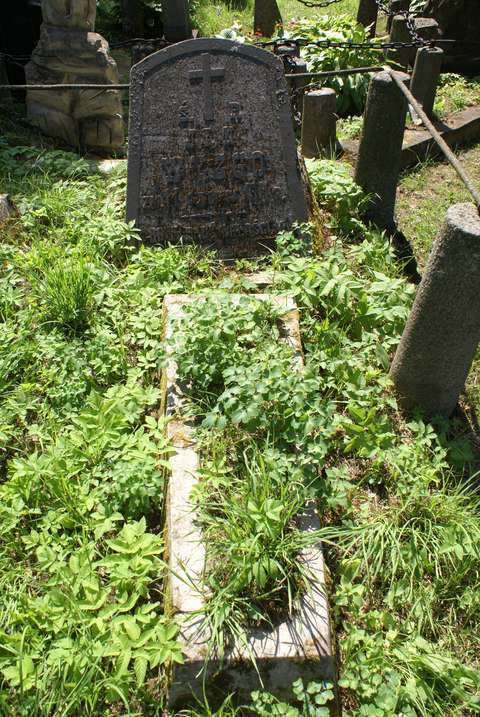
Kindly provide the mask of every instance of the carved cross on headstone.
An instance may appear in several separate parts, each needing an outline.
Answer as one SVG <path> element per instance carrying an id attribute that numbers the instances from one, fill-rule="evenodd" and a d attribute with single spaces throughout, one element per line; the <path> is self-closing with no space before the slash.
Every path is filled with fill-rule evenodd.
<path id="1" fill-rule="evenodd" d="M 213 121 L 214 117 L 212 82 L 215 80 L 223 80 L 225 75 L 225 68 L 213 68 L 211 65 L 211 56 L 208 52 L 201 55 L 202 63 L 202 70 L 191 70 L 189 73 L 190 82 L 196 82 L 198 81 L 203 83 L 204 107 L 204 117 L 205 123 Z"/>

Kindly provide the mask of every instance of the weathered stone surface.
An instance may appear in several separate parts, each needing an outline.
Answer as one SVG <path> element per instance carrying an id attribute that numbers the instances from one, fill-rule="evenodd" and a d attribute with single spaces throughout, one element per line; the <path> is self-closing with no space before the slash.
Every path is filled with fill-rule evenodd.
<path id="1" fill-rule="evenodd" d="M 390 41 L 393 42 L 408 43 L 413 42 L 407 25 L 407 21 L 405 15 L 395 15 L 392 22 L 390 34 Z M 396 68 L 408 69 L 411 59 L 412 49 L 407 47 L 403 48 L 389 49 L 387 52 L 387 59 L 390 63 L 394 63 Z"/>
<path id="2" fill-rule="evenodd" d="M 276 25 L 282 23 L 282 17 L 276 0 L 255 0 L 254 13 L 254 32 L 264 37 L 269 37 L 273 35 Z"/>
<path id="3" fill-rule="evenodd" d="M 53 22 L 43 22 L 39 42 L 26 69 L 27 84 L 115 84 L 119 82 L 116 64 L 109 53 L 108 43 L 99 35 L 88 30 L 93 27 L 95 16 L 95 2 L 88 0 L 44 0 L 42 8 L 44 16 Z M 122 150 L 124 133 L 120 92 L 113 90 L 68 90 L 36 91 L 32 89 L 27 92 L 27 112 L 29 120 L 48 135 L 58 137 L 70 145 L 104 153 Z"/>
<path id="4" fill-rule="evenodd" d="M 380 228 L 390 230 L 395 227 L 394 212 L 397 186 L 400 169 L 401 154 L 407 108 L 407 102 L 388 72 L 380 72 L 372 78 L 369 89 L 355 173 L 355 180 L 371 197 L 371 201 L 366 210 L 366 218 L 372 221 Z M 401 73 L 396 73 L 406 84 L 409 80 L 409 76 Z"/>
<path id="5" fill-rule="evenodd" d="M 0 225 L 6 221 L 14 212 L 14 208 L 12 202 L 7 194 L 0 194 Z"/>
<path id="6" fill-rule="evenodd" d="M 308 218 L 308 212 L 305 189 L 301 179 L 292 125 L 288 93 L 281 62 L 272 53 L 225 40 L 202 39 L 185 42 L 161 51 L 147 58 L 132 69 L 129 142 L 129 170 L 127 200 L 127 220 L 135 220 L 146 242 L 152 244 L 181 241 L 217 248 L 225 258 L 257 251 L 279 231 Z"/>
<path id="7" fill-rule="evenodd" d="M 175 42 L 191 38 L 191 29 L 190 25 L 188 4 L 187 0 L 163 0 L 162 5 L 165 38 L 169 41 Z"/>
<path id="8" fill-rule="evenodd" d="M 314 158 L 324 156 L 331 157 L 335 155 L 337 151 L 336 124 L 336 91 L 330 88 L 323 88 L 304 93 L 303 106 L 303 115 L 301 141 L 302 153 L 306 158 Z"/>
<path id="9" fill-rule="evenodd" d="M 433 109 L 439 77 L 443 60 L 443 49 L 435 47 L 424 47 L 418 49 L 411 81 L 411 90 L 413 95 L 417 99 L 428 116 L 433 118 Z"/>
<path id="10" fill-rule="evenodd" d="M 413 22 L 414 24 L 415 32 L 421 39 L 429 41 L 439 40 L 440 36 L 439 24 L 432 18 L 420 17 L 416 17 Z M 411 48 L 409 58 L 409 64 L 412 68 L 414 66 L 418 49 L 416 48 Z"/>
<path id="11" fill-rule="evenodd" d="M 467 72 L 472 74 L 480 72 L 480 47 L 478 43 L 480 36 L 480 10 L 478 0 L 427 0 L 423 14 L 436 19 L 439 24 L 442 38 L 457 40 L 455 44 L 444 48 L 446 53 L 444 71 L 451 72 Z"/>
<path id="12" fill-rule="evenodd" d="M 456 204 L 448 210 L 445 222 L 434 245 L 401 340 L 392 363 L 391 372 L 401 404 L 408 410 L 419 406 L 427 416 L 440 415 L 447 417 L 453 412 L 465 382 L 480 339 L 480 218 L 477 208 L 472 204 Z"/>
<path id="13" fill-rule="evenodd" d="M 292 699 L 291 682 L 301 676 L 306 681 L 334 680 L 334 664 L 331 648 L 329 617 L 325 581 L 323 553 L 320 545 L 301 554 L 299 558 L 307 564 L 311 574 L 310 588 L 295 615 L 269 630 L 252 629 L 248 636 L 248 645 L 236 645 L 226 652 L 223 663 L 215 653 L 211 655 L 205 675 L 201 673 L 207 654 L 208 628 L 204 620 L 205 599 L 200 589 L 205 563 L 206 552 L 190 497 L 198 479 L 199 459 L 192 427 L 184 418 L 185 400 L 177 374 L 177 366 L 170 355 L 162 381 L 163 405 L 167 416 L 172 417 L 167 429 L 175 452 L 170 459 L 170 478 L 167 493 L 166 520 L 166 546 L 170 567 L 166 599 L 181 627 L 179 637 L 185 657 L 185 664 L 175 666 L 169 693 L 170 707 L 177 708 L 187 700 L 203 697 L 204 691 L 211 702 L 234 691 L 239 699 L 248 701 L 252 690 L 260 688 L 260 679 L 251 659 L 253 654 L 265 689 L 281 699 Z M 256 295 L 255 298 L 273 301 L 286 311 L 283 321 L 285 339 L 296 352 L 299 369 L 303 363 L 297 311 L 293 299 L 284 296 Z M 171 346 L 173 320 L 181 315 L 183 307 L 194 297 L 171 295 L 164 300 L 165 336 L 167 352 Z M 309 505 L 298 521 L 301 528 L 308 531 L 318 529 L 320 525 L 315 510 Z"/>
<path id="14" fill-rule="evenodd" d="M 94 30 L 96 14 L 96 0 L 43 0 L 42 5 L 42 14 L 45 23 L 57 27 L 73 29 L 80 29 L 90 31 Z"/>

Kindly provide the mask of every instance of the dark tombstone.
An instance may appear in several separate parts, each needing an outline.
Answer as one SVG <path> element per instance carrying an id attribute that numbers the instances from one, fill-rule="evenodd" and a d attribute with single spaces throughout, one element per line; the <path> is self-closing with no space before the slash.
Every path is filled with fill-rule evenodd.
<path id="1" fill-rule="evenodd" d="M 445 55 L 442 71 L 470 74 L 474 75 L 480 73 L 480 7 L 479 0 L 427 0 L 422 15 L 435 18 L 439 24 L 441 37 L 456 41 L 444 46 Z"/>
<path id="2" fill-rule="evenodd" d="M 0 52 L 6 54 L 5 67 L 10 84 L 25 84 L 25 73 L 24 66 L 28 61 L 38 41 L 42 20 L 40 0 L 0 0 Z M 15 92 L 15 98 L 24 100 L 25 92 Z"/>
<path id="3" fill-rule="evenodd" d="M 188 0 L 163 0 L 162 5 L 163 19 L 165 39 L 169 41 L 174 42 L 185 40 L 191 38 L 191 29 L 189 15 Z"/>
<path id="4" fill-rule="evenodd" d="M 276 0 L 255 0 L 254 13 L 254 33 L 265 37 L 269 37 L 273 35 L 276 25 L 282 23 L 282 18 Z"/>
<path id="5" fill-rule="evenodd" d="M 127 221 L 135 220 L 145 242 L 152 244 L 183 242 L 217 248 L 224 257 L 247 255 L 270 241 L 276 233 L 308 218 L 306 193 L 301 177 L 293 130 L 288 92 L 281 61 L 271 53 L 258 48 L 219 39 L 200 39 L 182 43 L 157 52 L 132 68 L 131 85 L 127 211 Z"/>

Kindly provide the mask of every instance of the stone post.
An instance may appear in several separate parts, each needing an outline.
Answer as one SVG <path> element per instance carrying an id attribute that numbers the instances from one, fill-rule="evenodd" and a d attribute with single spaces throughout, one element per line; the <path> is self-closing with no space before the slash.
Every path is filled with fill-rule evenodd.
<path id="1" fill-rule="evenodd" d="M 392 22 L 390 37 L 390 42 L 403 42 L 408 43 L 412 42 L 412 38 L 408 29 L 406 18 L 402 15 L 395 15 Z M 388 61 L 396 66 L 406 70 L 409 66 L 412 52 L 412 48 L 403 48 L 399 49 L 391 49 L 387 50 L 386 57 Z"/>
<path id="2" fill-rule="evenodd" d="M 357 15 L 357 22 L 366 28 L 369 28 L 369 37 L 375 37 L 378 14 L 378 6 L 376 0 L 360 0 Z"/>
<path id="3" fill-rule="evenodd" d="M 163 17 L 164 27 L 164 34 L 167 41 L 175 42 L 190 39 L 191 33 L 188 4 L 187 0 L 162 0 Z"/>
<path id="4" fill-rule="evenodd" d="M 463 389 L 480 337 L 480 218 L 477 208 L 472 204 L 456 204 L 448 210 L 445 222 L 433 247 L 408 320 L 392 364 L 390 373 L 395 385 L 401 405 L 408 410 L 418 407 L 429 417 L 436 415 L 447 417 L 455 410 L 460 393 Z"/>
<path id="5" fill-rule="evenodd" d="M 5 61 L 2 55 L 0 53 L 0 85 L 10 85 L 9 81 Z M 11 105 L 12 101 L 12 96 L 10 90 L 0 90 L 0 106 L 4 108 Z"/>
<path id="6" fill-rule="evenodd" d="M 118 84 L 119 80 L 117 66 L 110 54 L 108 43 L 94 31 L 96 11 L 96 0 L 43 0 L 42 7 L 43 22 L 39 42 L 25 70 L 28 84 Z M 67 90 L 37 91 L 30 89 L 27 93 L 27 116 L 31 123 L 37 126 L 49 136 L 59 137 L 68 144 L 104 154 L 123 150 L 124 136 L 121 97 L 117 90 Z"/>
<path id="7" fill-rule="evenodd" d="M 389 14 L 387 17 L 387 30 L 390 34 L 393 19 L 394 15 L 398 13 L 404 12 L 409 10 L 411 0 L 391 0 L 389 6 Z"/>
<path id="8" fill-rule="evenodd" d="M 418 49 L 411 81 L 411 92 L 419 102 L 429 118 L 433 118 L 433 109 L 439 77 L 443 60 L 443 49 L 434 47 L 424 47 Z"/>
<path id="9" fill-rule="evenodd" d="M 283 62 L 285 74 L 303 74 L 307 72 L 307 64 L 305 60 L 300 57 L 299 50 L 295 47 L 285 45 L 278 47 L 277 54 Z M 297 78 L 299 79 L 289 78 L 289 86 L 291 89 L 292 97 L 291 95 L 292 108 L 295 115 L 303 115 L 302 88 L 307 87 L 310 78 L 302 77 Z"/>
<path id="10" fill-rule="evenodd" d="M 336 92 L 330 88 L 323 88 L 315 91 L 305 92 L 303 100 L 303 115 L 301 141 L 302 155 L 308 158 L 316 158 L 324 156 L 330 157 L 335 155 L 337 149 L 336 126 Z"/>
<path id="11" fill-rule="evenodd" d="M 282 24 L 282 17 L 276 0 L 255 0 L 254 13 L 254 33 L 262 36 L 263 37 L 270 37 L 273 35 L 276 24 Z"/>
<path id="12" fill-rule="evenodd" d="M 415 32 L 422 40 L 433 41 L 440 39 L 440 32 L 438 23 L 432 18 L 418 17 L 413 20 Z M 417 48 L 410 48 L 409 64 L 413 67 L 415 62 L 417 52 Z"/>
<path id="13" fill-rule="evenodd" d="M 400 169 L 401 154 L 407 109 L 407 102 L 388 72 L 380 72 L 372 78 L 368 94 L 363 127 L 354 179 L 371 197 L 371 201 L 365 213 L 366 219 L 371 220 L 381 229 L 391 230 L 395 228 L 394 212 L 397 186 Z M 409 79 L 408 75 L 396 73 L 406 85 Z"/>

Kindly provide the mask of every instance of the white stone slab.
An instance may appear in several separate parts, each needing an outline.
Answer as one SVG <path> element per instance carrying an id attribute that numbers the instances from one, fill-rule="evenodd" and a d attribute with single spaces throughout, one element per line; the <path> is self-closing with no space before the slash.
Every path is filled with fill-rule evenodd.
<path id="1" fill-rule="evenodd" d="M 195 521 L 195 510 L 190 501 L 190 496 L 198 480 L 199 461 L 192 424 L 184 418 L 185 400 L 177 375 L 177 367 L 173 359 L 171 342 L 174 319 L 181 316 L 184 305 L 196 300 L 194 296 L 170 295 L 164 299 L 165 338 L 169 359 L 162 380 L 162 391 L 165 414 L 171 418 L 167 431 L 175 452 L 170 459 L 170 474 L 166 505 L 166 549 L 170 569 L 167 588 L 167 603 L 181 626 L 180 637 L 185 657 L 185 665 L 175 667 L 172 677 L 169 701 L 173 709 L 195 697 L 201 699 L 204 692 L 213 703 L 234 691 L 242 701 L 249 701 L 251 691 L 263 687 L 282 699 L 291 699 L 291 683 L 300 676 L 306 681 L 334 680 L 334 664 L 331 648 L 329 616 L 325 584 L 324 562 L 321 545 L 302 553 L 299 557 L 308 567 L 311 577 L 309 589 L 295 615 L 271 629 L 253 629 L 248 636 L 248 645 L 235 645 L 221 661 L 216 654 L 210 655 L 207 670 L 204 663 L 208 653 L 208 629 L 203 619 L 204 599 L 200 589 L 205 563 L 205 550 L 200 529 Z M 294 300 L 289 296 L 251 295 L 252 298 L 271 301 L 286 310 L 283 322 L 285 340 L 295 349 L 299 365 L 303 367 L 303 361 L 297 309 Z M 320 523 L 314 507 L 310 504 L 298 519 L 302 528 L 309 531 L 319 529 Z M 232 300 L 239 301 L 241 296 L 235 295 Z"/>

